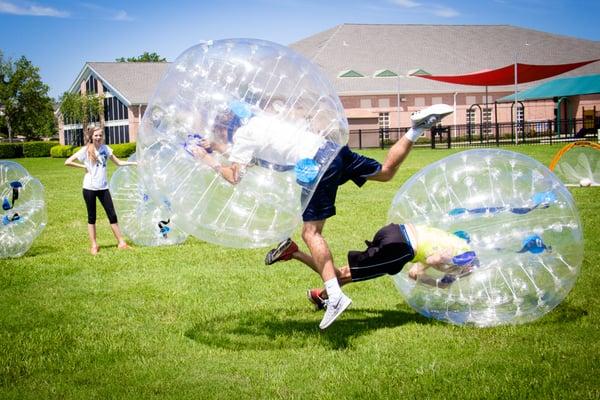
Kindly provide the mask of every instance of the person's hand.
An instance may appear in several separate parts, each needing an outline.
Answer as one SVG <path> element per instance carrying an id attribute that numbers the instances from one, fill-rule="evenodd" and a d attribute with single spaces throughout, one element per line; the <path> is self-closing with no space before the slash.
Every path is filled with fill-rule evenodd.
<path id="1" fill-rule="evenodd" d="M 201 146 L 206 150 L 210 149 L 212 146 L 211 142 L 207 139 L 204 138 L 200 140 L 200 146 Z"/>
<path id="2" fill-rule="evenodd" d="M 190 149 L 193 155 L 198 158 L 203 158 L 208 154 L 206 149 L 200 146 L 191 146 L 191 148 Z"/>

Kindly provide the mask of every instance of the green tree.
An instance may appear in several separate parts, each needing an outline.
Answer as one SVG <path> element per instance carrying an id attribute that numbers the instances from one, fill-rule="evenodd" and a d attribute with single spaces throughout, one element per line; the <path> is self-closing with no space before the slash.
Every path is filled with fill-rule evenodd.
<path id="1" fill-rule="evenodd" d="M 48 86 L 42 82 L 39 73 L 39 69 L 23 56 L 15 62 L 9 59 L 5 59 L 2 52 L 0 52 L 0 106 L 2 110 L 0 117 L 0 128 L 8 132 L 9 141 L 15 133 L 22 135 L 29 139 L 52 136 L 56 131 L 56 127 L 53 110 L 53 101 L 48 95 Z"/>
<path id="2" fill-rule="evenodd" d="M 151 53 L 145 52 L 143 54 L 137 57 L 131 57 L 127 58 L 121 57 L 116 59 L 117 62 L 166 62 L 166 58 L 161 57 L 161 56 L 154 52 Z"/>
<path id="3" fill-rule="evenodd" d="M 103 104 L 104 96 L 91 93 L 89 94 L 85 94 L 65 92 L 60 99 L 60 112 L 65 120 L 71 120 L 77 123 L 82 123 L 83 127 L 87 127 L 91 120 L 98 120 L 104 109 Z"/>

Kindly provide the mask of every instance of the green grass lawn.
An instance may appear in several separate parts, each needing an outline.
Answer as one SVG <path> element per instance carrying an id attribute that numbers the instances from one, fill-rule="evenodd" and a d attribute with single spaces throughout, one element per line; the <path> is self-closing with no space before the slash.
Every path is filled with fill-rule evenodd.
<path id="1" fill-rule="evenodd" d="M 293 262 L 264 267 L 263 260 L 266 249 L 240 250 L 223 248 L 191 238 L 181 245 L 161 248 L 138 247 L 126 252 L 118 250 L 102 211 L 98 218 L 100 252 L 95 258 L 89 254 L 84 203 L 81 197 L 82 171 L 64 167 L 61 159 L 18 159 L 46 188 L 49 224 L 23 258 L 0 260 L 0 399 L 59 399 L 168 398 L 177 399 L 294 398 L 321 399 L 370 398 L 511 399 L 600 398 L 600 303 L 598 299 L 600 244 L 600 188 L 571 188 L 584 225 L 585 258 L 578 281 L 566 300 L 552 312 L 532 324 L 482 329 L 456 326 L 426 319 L 412 310 L 403 300 L 388 277 L 348 286 L 345 291 L 354 301 L 352 307 L 324 333 L 317 327 L 323 313 L 313 311 L 305 297 L 305 288 L 321 284 L 318 276 L 305 267 Z M 362 190 L 346 184 L 338 195 L 338 215 L 328 222 L 325 232 L 336 260 L 343 264 L 348 249 L 359 249 L 385 221 L 393 195 L 408 177 L 430 163 L 457 151 L 416 149 L 391 184 L 368 183 Z M 532 156 L 547 166 L 559 146 L 527 146 L 510 148 Z M 382 161 L 385 151 L 366 149 L 364 153 Z"/>

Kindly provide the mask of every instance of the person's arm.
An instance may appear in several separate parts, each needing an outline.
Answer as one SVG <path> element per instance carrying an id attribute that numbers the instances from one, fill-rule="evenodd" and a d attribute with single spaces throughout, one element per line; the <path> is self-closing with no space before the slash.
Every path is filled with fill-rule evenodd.
<path id="1" fill-rule="evenodd" d="M 123 161 L 121 160 L 113 154 L 111 154 L 110 158 L 116 165 L 120 166 L 124 166 L 137 165 L 137 162 Z"/>
<path id="2" fill-rule="evenodd" d="M 222 177 L 230 183 L 235 185 L 235 184 L 239 183 L 241 178 L 240 173 L 240 164 L 234 163 L 229 166 L 221 166 L 218 170 Z"/>
<path id="3" fill-rule="evenodd" d="M 200 139 L 200 144 L 208 153 L 209 149 L 215 151 L 219 153 L 224 154 L 228 151 L 228 146 L 226 143 L 214 142 L 211 141 L 207 139 L 202 139 L 201 141 Z"/>
<path id="4" fill-rule="evenodd" d="M 67 159 L 64 164 L 66 166 L 72 167 L 85 169 L 87 172 L 87 167 L 82 163 L 78 161 L 78 153 L 80 152 L 76 152 L 68 158 Z"/>
<path id="5" fill-rule="evenodd" d="M 437 279 L 431 277 L 424 272 L 431 266 L 420 263 L 415 263 L 411 268 L 408 273 L 409 277 L 414 280 L 429 286 L 441 288 L 445 288 L 449 286 L 450 283 Z"/>

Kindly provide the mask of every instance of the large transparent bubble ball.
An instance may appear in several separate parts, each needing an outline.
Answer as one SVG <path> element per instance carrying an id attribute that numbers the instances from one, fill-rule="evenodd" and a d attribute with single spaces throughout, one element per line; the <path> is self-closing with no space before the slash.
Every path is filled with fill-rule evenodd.
<path id="1" fill-rule="evenodd" d="M 333 87 L 320 70 L 307 59 L 288 48 L 266 41 L 247 39 L 231 39 L 200 44 L 187 50 L 172 64 L 159 84 L 144 115 L 137 144 L 141 175 L 150 194 L 155 200 L 166 196 L 177 216 L 174 222 L 183 230 L 205 241 L 232 247 L 257 247 L 268 246 L 289 236 L 301 222 L 301 215 L 324 171 L 348 139 L 348 124 L 340 101 Z M 233 161 L 243 164 L 251 162 L 237 185 L 225 181 L 217 171 L 220 165 L 227 166 Z M 209 139 L 213 145 L 203 157 L 193 156 L 202 139 Z M 307 160 L 311 162 L 307 168 L 296 171 Z"/>
<path id="2" fill-rule="evenodd" d="M 178 244 L 186 240 L 187 235 L 175 226 L 172 221 L 173 213 L 168 202 L 164 200 L 158 204 L 149 196 L 141 179 L 138 175 L 138 168 L 134 166 L 125 166 L 117 169 L 111 178 L 109 187 L 119 220 L 119 224 L 124 234 L 137 245 L 150 246 L 156 246 Z M 136 161 L 135 154 L 129 157 L 128 161 Z"/>
<path id="3" fill-rule="evenodd" d="M 505 150 L 469 150 L 445 158 L 421 170 L 402 186 L 394 198 L 389 214 L 390 222 L 428 225 L 470 238 L 470 244 L 478 256 L 480 265 L 470 273 L 452 276 L 454 282 L 444 288 L 444 273 L 428 267 L 426 274 L 435 284 L 424 284 L 425 279 L 414 281 L 407 274 L 410 264 L 394 277 L 396 285 L 411 307 L 423 315 L 452 323 L 485 326 L 522 323 L 534 320 L 547 313 L 562 301 L 574 285 L 583 259 L 583 240 L 580 219 L 572 197 L 564 185 L 544 165 L 529 157 Z"/>
<path id="4" fill-rule="evenodd" d="M 35 239 L 44 228 L 47 222 L 47 213 L 44 198 L 44 188 L 38 179 L 32 177 L 24 167 L 17 163 L 9 161 L 0 161 L 0 201 L 2 201 L 2 208 L 0 212 L 0 258 L 19 257 L 26 253 Z"/>

